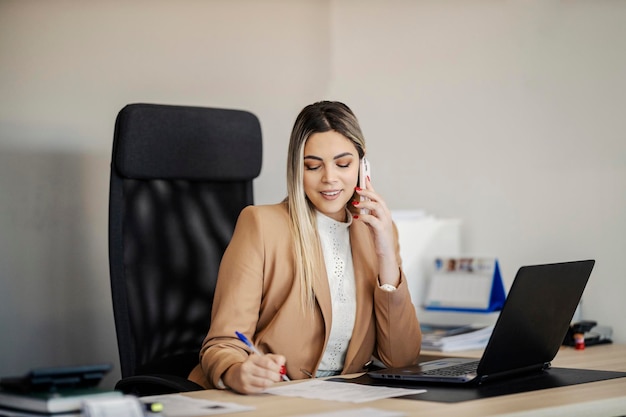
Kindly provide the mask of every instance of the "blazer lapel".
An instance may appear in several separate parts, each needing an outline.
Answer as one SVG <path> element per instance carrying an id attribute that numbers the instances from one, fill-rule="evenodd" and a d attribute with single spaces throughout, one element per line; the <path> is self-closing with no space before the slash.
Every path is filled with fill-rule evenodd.
<path id="1" fill-rule="evenodd" d="M 319 250 L 319 256 L 315 264 L 317 266 L 316 271 L 316 275 L 313 280 L 312 285 L 315 298 L 320 308 L 324 320 L 325 330 L 325 334 L 324 349 L 325 347 L 330 335 L 330 331 L 332 323 L 332 307 L 329 283 L 324 260 L 322 254 L 321 245 L 318 244 Z"/>

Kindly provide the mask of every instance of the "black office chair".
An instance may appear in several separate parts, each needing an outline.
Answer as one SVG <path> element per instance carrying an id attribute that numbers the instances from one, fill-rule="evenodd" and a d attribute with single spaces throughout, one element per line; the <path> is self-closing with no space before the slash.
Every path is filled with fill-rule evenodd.
<path id="1" fill-rule="evenodd" d="M 231 238 L 238 215 L 244 207 L 253 203 L 253 179 L 259 175 L 262 161 L 262 141 L 259 121 L 253 114 L 244 111 L 194 107 L 147 104 L 131 104 L 122 109 L 116 119 L 111 166 L 109 214 L 109 261 L 114 314 L 120 359 L 122 379 L 116 384 L 116 389 L 139 396 L 203 389 L 185 378 L 197 363 L 200 346 L 208 331 L 217 272 L 222 255 Z"/>

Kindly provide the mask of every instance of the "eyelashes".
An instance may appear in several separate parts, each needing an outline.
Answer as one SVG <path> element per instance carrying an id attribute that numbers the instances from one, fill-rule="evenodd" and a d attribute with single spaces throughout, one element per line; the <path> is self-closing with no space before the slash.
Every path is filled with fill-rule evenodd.
<path id="1" fill-rule="evenodd" d="M 323 166 L 321 165 L 313 165 L 315 166 L 305 164 L 305 170 L 310 171 L 315 171 L 321 168 Z M 336 166 L 343 169 L 349 168 L 351 165 L 351 163 L 341 164 L 337 163 Z"/>

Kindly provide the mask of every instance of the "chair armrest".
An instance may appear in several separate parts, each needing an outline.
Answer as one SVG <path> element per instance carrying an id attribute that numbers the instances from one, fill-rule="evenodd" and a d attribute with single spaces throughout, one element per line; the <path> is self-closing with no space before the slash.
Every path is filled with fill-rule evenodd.
<path id="1" fill-rule="evenodd" d="M 151 375 L 136 375 L 121 379 L 115 386 L 115 390 L 121 391 L 125 394 L 131 394 L 139 397 L 144 396 L 203 390 L 205 389 L 197 384 L 185 378 L 173 375 L 157 374 Z"/>

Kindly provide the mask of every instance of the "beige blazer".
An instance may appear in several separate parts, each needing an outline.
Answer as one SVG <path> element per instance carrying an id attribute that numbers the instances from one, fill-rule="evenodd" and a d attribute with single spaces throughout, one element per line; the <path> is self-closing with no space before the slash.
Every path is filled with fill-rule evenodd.
<path id="1" fill-rule="evenodd" d="M 245 360 L 249 350 L 236 337 L 235 330 L 247 335 L 261 352 L 282 354 L 286 357 L 287 374 L 292 379 L 301 379 L 315 375 L 329 337 L 332 311 L 330 291 L 323 258 L 317 259 L 319 275 L 315 278 L 314 289 L 316 304 L 313 311 L 306 311 L 301 304 L 300 291 L 300 280 L 294 268 L 293 241 L 291 237 L 286 203 L 264 206 L 248 206 L 240 214 L 233 237 L 224 255 L 220 266 L 213 307 L 211 326 L 201 348 L 200 363 L 189 375 L 189 379 L 207 388 L 214 388 L 225 371 L 234 364 Z M 355 275 L 357 304 L 355 325 L 344 363 L 343 374 L 361 372 L 374 355 L 388 366 L 401 366 L 415 363 L 420 351 L 421 335 L 415 309 L 411 301 L 405 278 L 402 272 L 400 285 L 394 293 L 381 290 L 378 285 L 378 269 L 372 233 L 364 223 L 355 220 L 349 229 Z M 396 242 L 396 252 L 399 261 L 399 246 Z"/>

